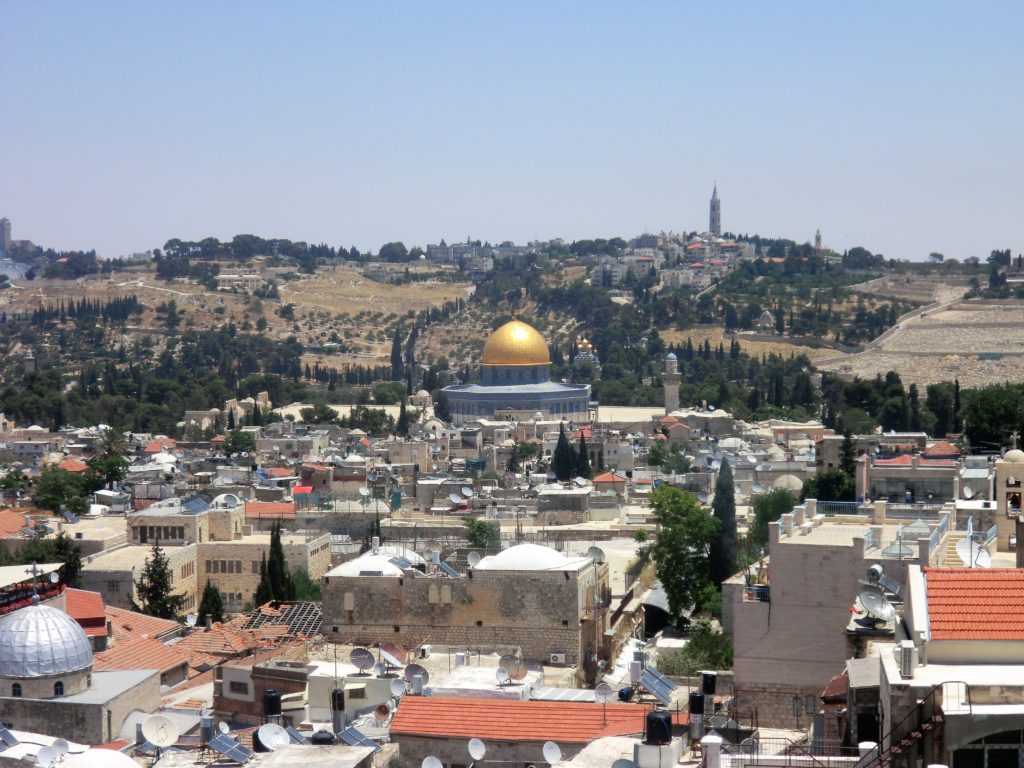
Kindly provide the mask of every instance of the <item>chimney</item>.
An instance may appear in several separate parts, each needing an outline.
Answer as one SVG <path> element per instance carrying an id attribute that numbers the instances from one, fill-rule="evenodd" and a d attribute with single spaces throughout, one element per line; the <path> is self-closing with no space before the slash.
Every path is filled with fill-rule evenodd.
<path id="1" fill-rule="evenodd" d="M 206 617 L 205 626 L 205 631 L 210 631 L 212 628 L 212 615 L 207 613 Z"/>

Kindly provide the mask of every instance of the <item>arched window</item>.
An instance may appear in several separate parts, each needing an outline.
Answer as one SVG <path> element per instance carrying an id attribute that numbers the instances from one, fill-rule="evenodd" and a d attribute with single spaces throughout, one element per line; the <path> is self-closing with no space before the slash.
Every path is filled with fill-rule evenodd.
<path id="1" fill-rule="evenodd" d="M 59 681 L 54 684 L 54 696 L 59 697 L 64 695 L 64 687 L 63 682 Z"/>
<path id="2" fill-rule="evenodd" d="M 18 683 L 14 683 L 12 686 L 12 691 L 11 693 L 12 697 L 22 697 L 22 686 Z"/>

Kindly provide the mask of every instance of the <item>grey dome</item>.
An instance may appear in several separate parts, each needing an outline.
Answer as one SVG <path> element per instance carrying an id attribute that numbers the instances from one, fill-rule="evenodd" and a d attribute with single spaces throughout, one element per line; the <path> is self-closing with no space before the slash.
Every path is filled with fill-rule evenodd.
<path id="1" fill-rule="evenodd" d="M 0 619 L 0 676 L 12 678 L 28 678 L 51 675 L 59 675 L 86 669 L 93 665 L 93 656 L 90 642 L 79 624 L 63 611 L 45 605 L 33 605 L 18 610 Z"/>

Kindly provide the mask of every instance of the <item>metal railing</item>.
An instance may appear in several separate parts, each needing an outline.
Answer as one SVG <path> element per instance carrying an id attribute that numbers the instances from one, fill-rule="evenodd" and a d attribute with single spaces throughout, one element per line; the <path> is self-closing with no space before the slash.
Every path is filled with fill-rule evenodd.
<path id="1" fill-rule="evenodd" d="M 827 516 L 846 515 L 855 515 L 859 513 L 860 503 L 853 501 L 827 501 L 817 500 L 815 506 L 816 513 Z"/>
<path id="2" fill-rule="evenodd" d="M 761 737 L 756 734 L 738 744 L 722 744 L 722 753 L 730 755 L 730 764 L 734 766 L 759 765 L 766 758 L 771 758 L 770 762 L 772 766 L 814 766 L 818 768 L 831 768 L 830 758 L 857 758 L 861 755 L 857 746 L 846 746 L 834 741 L 795 741 L 782 737 Z"/>
<path id="3" fill-rule="evenodd" d="M 911 706 L 907 714 L 884 734 L 879 743 L 880 751 L 876 758 L 860 768 L 879 768 L 891 764 L 896 756 L 902 754 L 917 743 L 943 713 L 970 713 L 972 708 L 969 685 L 961 681 L 948 681 L 936 685 Z M 955 700 L 946 701 L 947 696 Z"/>

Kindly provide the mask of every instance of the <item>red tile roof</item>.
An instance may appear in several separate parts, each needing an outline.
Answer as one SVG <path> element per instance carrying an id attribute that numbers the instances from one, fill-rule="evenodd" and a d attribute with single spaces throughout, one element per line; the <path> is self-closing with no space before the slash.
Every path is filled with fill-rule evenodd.
<path id="1" fill-rule="evenodd" d="M 8 508 L 0 510 L 0 538 L 6 538 L 19 535 L 22 529 L 26 527 L 26 522 L 24 514 Z"/>
<path id="2" fill-rule="evenodd" d="M 106 624 L 106 614 L 103 601 L 100 593 L 70 588 L 64 591 L 65 611 L 81 625 L 87 636 L 92 637 L 103 637 L 107 635 Z"/>
<path id="3" fill-rule="evenodd" d="M 961 451 L 954 445 L 947 441 L 938 441 L 928 446 L 921 454 L 926 457 L 958 457 Z"/>
<path id="4" fill-rule="evenodd" d="M 1008 568 L 976 569 L 950 568 L 925 568 L 926 596 L 932 640 L 1024 640 L 1024 612 L 1020 608 L 1024 603 L 1024 569 Z"/>
<path id="5" fill-rule="evenodd" d="M 294 518 L 296 514 L 294 502 L 257 502 L 247 501 L 245 504 L 245 516 L 248 518 Z"/>
<path id="6" fill-rule="evenodd" d="M 593 480 L 594 483 L 618 483 L 625 482 L 627 478 L 619 475 L 612 471 L 610 471 L 597 475 Z"/>
<path id="7" fill-rule="evenodd" d="M 159 436 L 148 444 L 144 449 L 145 453 L 160 453 L 165 448 L 172 450 L 176 448 L 176 441 L 165 436 Z"/>
<path id="8" fill-rule="evenodd" d="M 127 642 L 136 637 L 143 636 L 155 637 L 170 636 L 176 631 L 180 631 L 182 625 L 172 620 L 162 619 L 120 608 L 106 604 L 105 609 L 107 620 L 111 622 L 114 638 L 116 643 Z"/>
<path id="9" fill-rule="evenodd" d="M 312 494 L 314 490 L 313 486 L 309 485 L 302 485 L 300 486 L 296 486 L 292 488 L 292 495 L 308 495 Z"/>
<path id="10" fill-rule="evenodd" d="M 267 467 L 265 471 L 267 478 L 279 478 L 290 477 L 294 475 L 294 471 L 290 469 L 282 467 Z"/>
<path id="11" fill-rule="evenodd" d="M 106 650 L 94 655 L 94 669 L 98 671 L 137 669 L 157 669 L 164 673 L 189 664 L 190 658 L 175 646 L 168 646 L 151 637 L 139 637 L 124 643 L 118 643 Z"/>
<path id="12" fill-rule="evenodd" d="M 848 676 L 845 670 L 842 674 L 834 676 L 829 682 L 819 697 L 826 703 L 837 703 L 846 701 L 848 693 Z"/>
<path id="13" fill-rule="evenodd" d="M 88 469 L 88 465 L 86 463 L 76 459 L 69 458 L 60 462 L 58 466 L 59 468 L 71 473 L 78 473 L 83 472 Z"/>
<path id="14" fill-rule="evenodd" d="M 443 738 L 475 738 L 498 741 L 548 741 L 582 744 L 603 736 L 639 734 L 643 732 L 645 716 L 649 708 L 637 704 L 611 703 L 601 706 L 586 702 L 566 702 L 444 697 L 403 697 L 391 724 L 390 731 L 393 736 L 435 736 Z"/>

